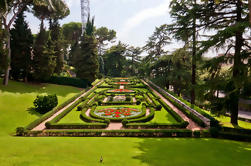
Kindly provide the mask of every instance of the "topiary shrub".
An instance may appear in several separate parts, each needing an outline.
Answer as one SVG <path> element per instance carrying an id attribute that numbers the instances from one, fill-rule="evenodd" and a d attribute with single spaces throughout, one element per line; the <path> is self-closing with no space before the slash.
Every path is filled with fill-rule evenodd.
<path id="1" fill-rule="evenodd" d="M 160 111 L 162 108 L 162 106 L 161 105 L 157 105 L 156 108 L 156 110 Z"/>
<path id="2" fill-rule="evenodd" d="M 136 101 L 136 104 L 139 105 L 141 104 L 141 101 L 137 100 L 139 101 Z"/>
<path id="3" fill-rule="evenodd" d="M 56 95 L 40 96 L 39 94 L 36 99 L 35 99 L 33 103 L 36 111 L 40 113 L 40 114 L 44 114 L 50 111 L 55 107 L 58 105 L 58 100 Z"/>
<path id="4" fill-rule="evenodd" d="M 16 130 L 16 136 L 23 136 L 25 131 L 24 127 L 17 127 Z"/>
<path id="5" fill-rule="evenodd" d="M 127 119 L 123 119 L 125 120 L 122 120 L 122 125 L 125 127 L 127 123 L 129 123 Z"/>
<path id="6" fill-rule="evenodd" d="M 200 131 L 193 131 L 193 133 L 194 137 L 199 138 L 200 138 L 200 134 L 201 135 Z"/>

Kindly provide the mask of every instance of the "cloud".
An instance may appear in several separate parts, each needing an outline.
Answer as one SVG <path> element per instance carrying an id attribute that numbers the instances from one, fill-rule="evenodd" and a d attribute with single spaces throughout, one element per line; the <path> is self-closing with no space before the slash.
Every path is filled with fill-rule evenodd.
<path id="1" fill-rule="evenodd" d="M 125 27 L 120 31 L 119 36 L 121 36 L 122 37 L 127 35 L 131 30 L 140 25 L 145 21 L 149 19 L 150 19 L 161 16 L 166 15 L 168 13 L 169 9 L 170 0 L 164 0 L 161 4 L 155 7 L 151 8 L 149 8 L 142 10 L 130 18 L 126 21 L 123 27 Z"/>

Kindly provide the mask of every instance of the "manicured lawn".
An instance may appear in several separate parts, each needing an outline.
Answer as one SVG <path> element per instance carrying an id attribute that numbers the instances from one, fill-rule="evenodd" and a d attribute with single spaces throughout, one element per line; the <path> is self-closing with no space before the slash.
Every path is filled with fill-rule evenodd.
<path id="1" fill-rule="evenodd" d="M 161 111 L 155 111 L 155 113 L 154 118 L 150 121 L 146 123 L 165 123 L 170 124 L 177 123 L 177 122 L 170 113 L 169 113 L 163 108 L 162 107 Z"/>
<path id="2" fill-rule="evenodd" d="M 34 111 L 28 112 L 29 108 L 33 107 L 33 102 L 38 94 L 57 94 L 59 102 L 59 104 L 70 98 L 75 95 L 81 91 L 79 89 L 74 87 L 57 85 L 49 84 L 36 85 L 32 84 L 26 84 L 19 82 L 10 81 L 7 87 L 0 84 L 0 121 L 1 131 L 9 133 L 15 131 L 16 127 L 21 126 L 25 126 L 29 123 L 36 119 L 41 115 L 35 114 Z M 6 128 L 5 126 L 8 126 L 12 128 Z M 0 82 L 2 82 L 2 79 L 0 79 Z"/>
<path id="3" fill-rule="evenodd" d="M 84 121 L 80 119 L 80 117 L 81 111 L 77 111 L 77 107 L 76 106 L 73 110 L 64 117 L 58 122 L 59 124 L 62 123 L 85 123 Z"/>
<path id="4" fill-rule="evenodd" d="M 22 126 L 26 125 L 36 118 L 36 115 L 31 115 L 26 109 L 32 106 L 32 101 L 38 93 L 54 93 L 58 91 L 57 95 L 61 97 L 61 102 L 78 91 L 76 88 L 58 86 L 51 88 L 46 87 L 46 90 L 40 90 L 40 86 L 27 86 L 16 85 L 21 87 L 21 91 L 16 87 L 13 89 L 4 88 L 0 86 L 1 91 L 0 94 L 0 165 L 3 166 L 59 166 L 97 166 L 101 165 L 114 166 L 199 166 L 221 166 L 225 165 L 238 166 L 251 166 L 251 143 L 240 142 L 214 139 L 197 139 L 175 138 L 85 138 L 51 137 L 15 137 L 10 135 L 17 126 Z M 102 156 L 104 163 L 99 163 L 100 156 Z M 65 91 L 60 93 L 60 89 Z M 25 92 L 25 87 L 28 92 Z M 12 87 L 12 82 L 10 87 Z"/>

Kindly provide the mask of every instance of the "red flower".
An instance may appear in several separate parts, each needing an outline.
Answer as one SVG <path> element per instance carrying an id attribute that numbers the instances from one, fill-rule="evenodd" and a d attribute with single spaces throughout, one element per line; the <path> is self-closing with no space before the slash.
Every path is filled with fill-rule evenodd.
<path id="1" fill-rule="evenodd" d="M 117 117 L 117 118 L 121 116 L 117 114 L 117 115 L 114 116 Z"/>

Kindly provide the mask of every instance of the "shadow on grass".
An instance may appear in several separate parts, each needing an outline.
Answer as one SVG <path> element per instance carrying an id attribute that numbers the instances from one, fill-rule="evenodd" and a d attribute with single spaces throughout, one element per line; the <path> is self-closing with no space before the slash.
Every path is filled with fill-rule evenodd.
<path id="1" fill-rule="evenodd" d="M 68 95 L 70 93 L 78 93 L 80 92 L 80 88 L 73 87 L 69 86 L 58 85 L 54 84 L 38 83 L 27 83 L 14 81 L 10 80 L 8 86 L 2 86 L 4 85 L 0 84 L 0 91 L 4 92 L 17 93 L 39 93 L 57 94 L 55 95 L 64 97 Z M 0 79 L 0 83 L 2 81 L 1 77 Z"/>
<path id="2" fill-rule="evenodd" d="M 202 166 L 209 166 L 216 165 L 214 166 L 231 165 L 242 166 L 246 165 L 250 165 L 251 159 L 250 160 L 251 150 L 251 144 L 249 143 L 239 142 L 226 140 L 212 139 L 203 139 L 181 138 L 158 138 L 160 139 L 152 138 L 146 138 L 141 140 L 136 148 L 139 149 L 140 153 L 132 158 L 139 160 L 143 163 L 150 166 Z"/>
<path id="3" fill-rule="evenodd" d="M 34 115 L 38 117 L 44 116 L 42 115 L 44 114 L 40 114 L 40 113 L 36 111 L 34 107 L 31 107 L 27 109 L 27 112 L 32 115 Z"/>

